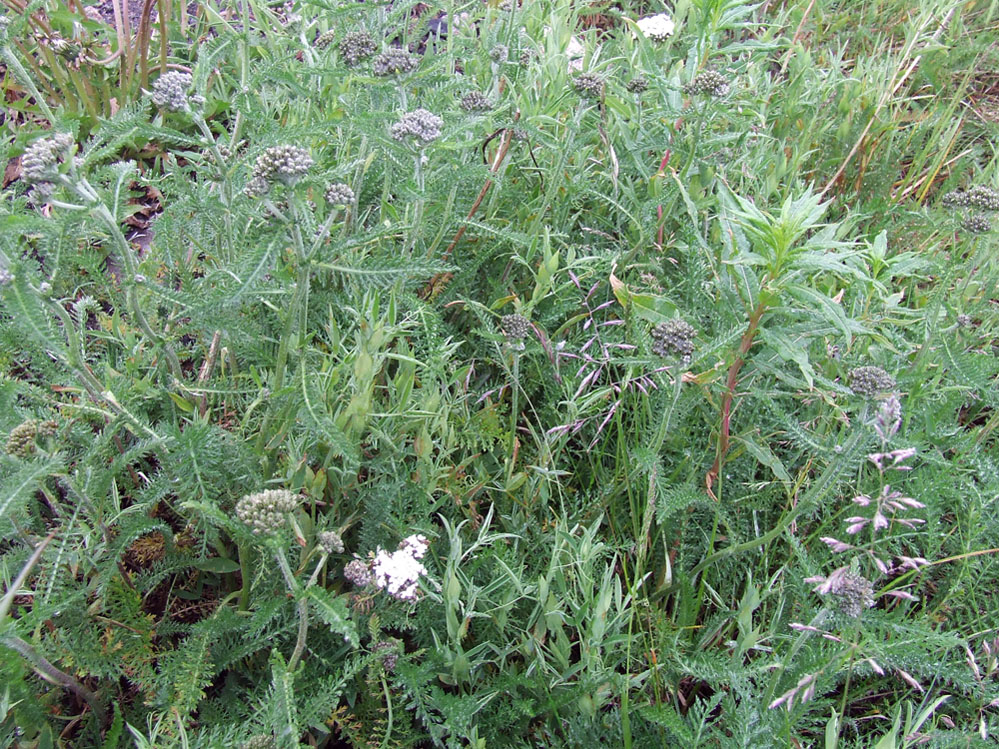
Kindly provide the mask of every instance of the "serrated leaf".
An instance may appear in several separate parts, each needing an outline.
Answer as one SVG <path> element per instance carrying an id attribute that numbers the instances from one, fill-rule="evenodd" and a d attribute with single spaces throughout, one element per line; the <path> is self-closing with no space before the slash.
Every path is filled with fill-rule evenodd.
<path id="1" fill-rule="evenodd" d="M 0 537 L 5 537 L 12 518 L 37 489 L 38 484 L 53 473 L 57 473 L 63 471 L 63 463 L 60 456 L 50 456 L 28 462 L 4 481 L 0 487 Z"/>
<path id="2" fill-rule="evenodd" d="M 359 647 L 359 637 L 346 605 L 342 597 L 333 597 L 326 590 L 313 586 L 306 591 L 305 596 L 310 601 L 320 617 L 333 631 L 343 636 L 346 641 L 355 647 Z"/>
<path id="3" fill-rule="evenodd" d="M 297 724 L 297 714 L 296 699 L 294 687 L 294 674 L 288 671 L 286 663 L 280 652 L 275 649 L 271 651 L 270 661 L 272 672 L 272 686 L 271 703 L 274 734 L 278 747 L 299 747 L 300 731 Z"/>
<path id="4" fill-rule="evenodd" d="M 239 563 L 234 560 L 219 557 L 215 557 L 200 561 L 193 566 L 200 570 L 220 574 L 224 574 L 234 572 L 240 569 Z"/>
<path id="5" fill-rule="evenodd" d="M 751 436 L 742 436 L 734 438 L 738 441 L 745 447 L 747 451 L 761 463 L 769 468 L 779 480 L 790 483 L 792 480 L 784 465 L 768 446 L 757 443 Z"/>

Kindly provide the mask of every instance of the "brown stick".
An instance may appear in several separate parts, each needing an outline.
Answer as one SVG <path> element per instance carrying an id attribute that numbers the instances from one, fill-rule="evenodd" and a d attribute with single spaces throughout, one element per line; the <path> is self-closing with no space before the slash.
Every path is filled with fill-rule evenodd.
<path id="1" fill-rule="evenodd" d="M 423 296 L 428 299 L 437 296 L 452 279 L 454 275 L 448 271 L 434 276 L 423 291 Z M 504 133 L 503 140 L 490 168 L 491 174 L 495 175 L 501 166 L 509 149 L 513 136 L 513 128 L 507 128 Z M 466 221 L 471 219 L 477 211 L 493 183 L 493 177 L 488 177 L 484 184 L 466 217 Z M 457 231 L 453 239 L 443 253 L 443 259 L 447 259 L 463 236 L 467 229 L 467 225 L 462 225 Z M 513 121 L 517 122 L 521 116 L 519 110 L 514 116 Z"/>

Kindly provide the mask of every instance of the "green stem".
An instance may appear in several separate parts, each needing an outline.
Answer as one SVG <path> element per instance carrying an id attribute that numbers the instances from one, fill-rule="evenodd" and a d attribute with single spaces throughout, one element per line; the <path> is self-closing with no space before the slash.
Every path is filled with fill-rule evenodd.
<path id="1" fill-rule="evenodd" d="M 171 374 L 179 382 L 183 382 L 183 375 L 179 360 L 170 343 L 153 331 L 139 303 L 136 291 L 138 268 L 132 249 L 121 230 L 115 218 L 105 203 L 100 200 L 96 192 L 85 179 L 81 178 L 77 182 L 63 175 L 61 182 L 89 202 L 95 204 L 92 209 L 94 214 L 105 224 L 117 248 L 121 260 L 125 266 L 127 277 L 124 281 L 126 285 L 126 301 L 139 327 L 147 338 L 164 349 Z"/>
<path id="2" fill-rule="evenodd" d="M 103 705 L 96 695 L 85 687 L 77 680 L 59 669 L 46 659 L 36 652 L 32 646 L 21 638 L 14 635 L 6 635 L 0 639 L 0 643 L 16 652 L 29 662 L 37 674 L 48 681 L 59 685 L 75 694 L 90 706 L 101 724 L 106 724 L 107 713 Z"/>
<path id="3" fill-rule="evenodd" d="M 386 699 L 387 713 L 387 721 L 386 732 L 381 745 L 383 748 L 388 746 L 392 731 L 393 725 L 393 711 L 391 697 L 384 675 L 381 675 L 381 682 Z"/>
<path id="4" fill-rule="evenodd" d="M 239 593 L 238 611 L 247 611 L 249 604 L 249 599 L 251 583 L 251 574 L 249 560 L 250 553 L 244 544 L 239 544 L 237 548 L 240 567 L 241 579 L 241 587 Z"/>
<path id="5" fill-rule="evenodd" d="M 56 120 L 54 114 L 48 104 L 35 85 L 33 79 L 28 74 L 18 58 L 8 44 L 4 44 L 0 49 L 0 53 L 10 68 L 23 86 L 29 91 L 44 115 L 54 127 Z"/>
<path id="6" fill-rule="evenodd" d="M 519 369 L 520 351 L 513 350 L 513 354 L 511 394 L 510 437 L 508 453 L 509 458 L 508 481 L 514 470 L 514 462 L 513 458 L 516 445 L 516 428 L 518 419 L 519 403 Z"/>
<path id="7" fill-rule="evenodd" d="M 282 548 L 275 555 L 280 569 L 291 594 L 300 598 L 297 605 L 299 624 L 295 647 L 288 664 L 288 670 L 293 671 L 305 650 L 308 628 L 308 601 L 301 594 L 301 590 L 288 563 Z"/>

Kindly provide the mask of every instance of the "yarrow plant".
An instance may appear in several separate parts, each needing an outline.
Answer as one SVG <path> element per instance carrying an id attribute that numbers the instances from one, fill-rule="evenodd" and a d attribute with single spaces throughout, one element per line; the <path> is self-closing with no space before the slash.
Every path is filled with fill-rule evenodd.
<path id="1" fill-rule="evenodd" d="M 685 363 L 689 362 L 691 355 L 695 349 L 693 340 L 696 334 L 695 329 L 687 322 L 678 317 L 656 325 L 651 332 L 653 343 L 651 347 L 652 352 L 664 358 L 672 354 L 679 355 Z"/>
<path id="2" fill-rule="evenodd" d="M 425 145 L 435 140 L 441 136 L 441 130 L 444 124 L 443 119 L 422 107 L 403 115 L 399 121 L 391 126 L 390 131 L 391 138 L 401 141 L 411 138 L 420 145 Z"/>
<path id="3" fill-rule="evenodd" d="M 729 89 L 729 82 L 720 72 L 708 70 L 698 74 L 691 82 L 683 87 L 683 92 L 688 95 L 695 95 L 707 93 L 712 96 L 719 97 L 725 95 Z"/>
<path id="4" fill-rule="evenodd" d="M 306 149 L 293 145 L 281 145 L 268 148 L 257 158 L 253 170 L 253 178 L 271 183 L 276 180 L 286 185 L 292 185 L 308 172 L 314 164 L 314 160 Z"/>
<path id="5" fill-rule="evenodd" d="M 275 489 L 244 496 L 236 505 L 236 514 L 240 521 L 249 527 L 253 534 L 267 536 L 275 534 L 286 525 L 289 514 L 295 511 L 301 502 L 301 497 L 289 491 L 281 489 Z"/>
<path id="6" fill-rule="evenodd" d="M 527 337 L 531 329 L 530 323 L 524 316 L 517 314 L 509 314 L 503 316 L 500 320 L 500 326 L 506 338 L 510 341 L 519 341 Z"/>
<path id="7" fill-rule="evenodd" d="M 419 66 L 419 58 L 405 50 L 400 48 L 391 48 L 376 56 L 372 63 L 372 71 L 378 76 L 398 75 L 411 72 Z"/>
<path id="8" fill-rule="evenodd" d="M 664 13 L 654 15 L 645 17 L 638 20 L 636 24 L 642 35 L 651 40 L 658 43 L 664 42 L 674 33 L 675 27 L 675 23 L 669 15 Z"/>
<path id="9" fill-rule="evenodd" d="M 492 103 L 486 96 L 479 92 L 474 91 L 466 94 L 461 98 L 460 103 L 461 108 L 467 112 L 474 113 L 487 111 L 492 108 Z"/>
<path id="10" fill-rule="evenodd" d="M 356 559 L 345 565 L 343 573 L 345 578 L 355 586 L 365 587 L 371 584 L 397 600 L 409 602 L 416 601 L 418 596 L 418 586 L 420 578 L 428 574 L 421 560 L 425 555 L 430 544 L 424 535 L 414 534 L 402 540 L 395 551 L 390 552 L 379 547 L 371 558 L 367 560 Z"/>
<path id="11" fill-rule="evenodd" d="M 868 399 L 873 399 L 892 392 L 896 386 L 895 379 L 883 368 L 875 366 L 860 366 L 852 369 L 849 373 L 849 387 L 855 394 L 860 395 Z"/>
<path id="12" fill-rule="evenodd" d="M 190 105 L 189 98 L 189 91 L 193 80 L 191 74 L 177 71 L 166 71 L 154 83 L 152 87 L 151 98 L 154 104 L 163 109 L 174 112 L 179 112 L 188 109 Z"/>
<path id="13" fill-rule="evenodd" d="M 324 197 L 328 204 L 335 206 L 348 206 L 352 204 L 355 198 L 355 194 L 348 184 L 341 183 L 332 183 L 325 188 Z"/>
<path id="14" fill-rule="evenodd" d="M 75 146 L 75 142 L 72 136 L 66 133 L 58 133 L 52 136 L 40 138 L 31 144 L 25 151 L 21 162 L 22 173 L 26 181 L 33 183 L 43 183 L 53 181 L 58 177 L 61 165 L 71 158 Z"/>
<path id="15" fill-rule="evenodd" d="M 580 94 L 590 98 L 598 98 L 602 97 L 606 85 L 604 78 L 596 74 L 590 73 L 583 73 L 573 78 L 573 85 Z"/>

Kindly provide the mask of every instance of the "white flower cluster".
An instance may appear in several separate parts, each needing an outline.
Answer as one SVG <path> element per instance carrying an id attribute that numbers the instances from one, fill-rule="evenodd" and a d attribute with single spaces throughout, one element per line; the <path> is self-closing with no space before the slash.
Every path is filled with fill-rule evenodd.
<path id="1" fill-rule="evenodd" d="M 646 37 L 656 42 L 663 42 L 674 33 L 675 24 L 668 14 L 662 13 L 655 15 L 646 17 L 638 20 L 637 25 L 642 34 Z"/>
<path id="2" fill-rule="evenodd" d="M 375 585 L 396 599 L 406 601 L 415 601 L 417 596 L 418 579 L 427 573 L 425 566 L 419 561 L 425 554 L 429 545 L 428 539 L 421 535 L 412 535 L 402 540 L 395 552 L 387 552 L 379 547 L 371 568 Z"/>

